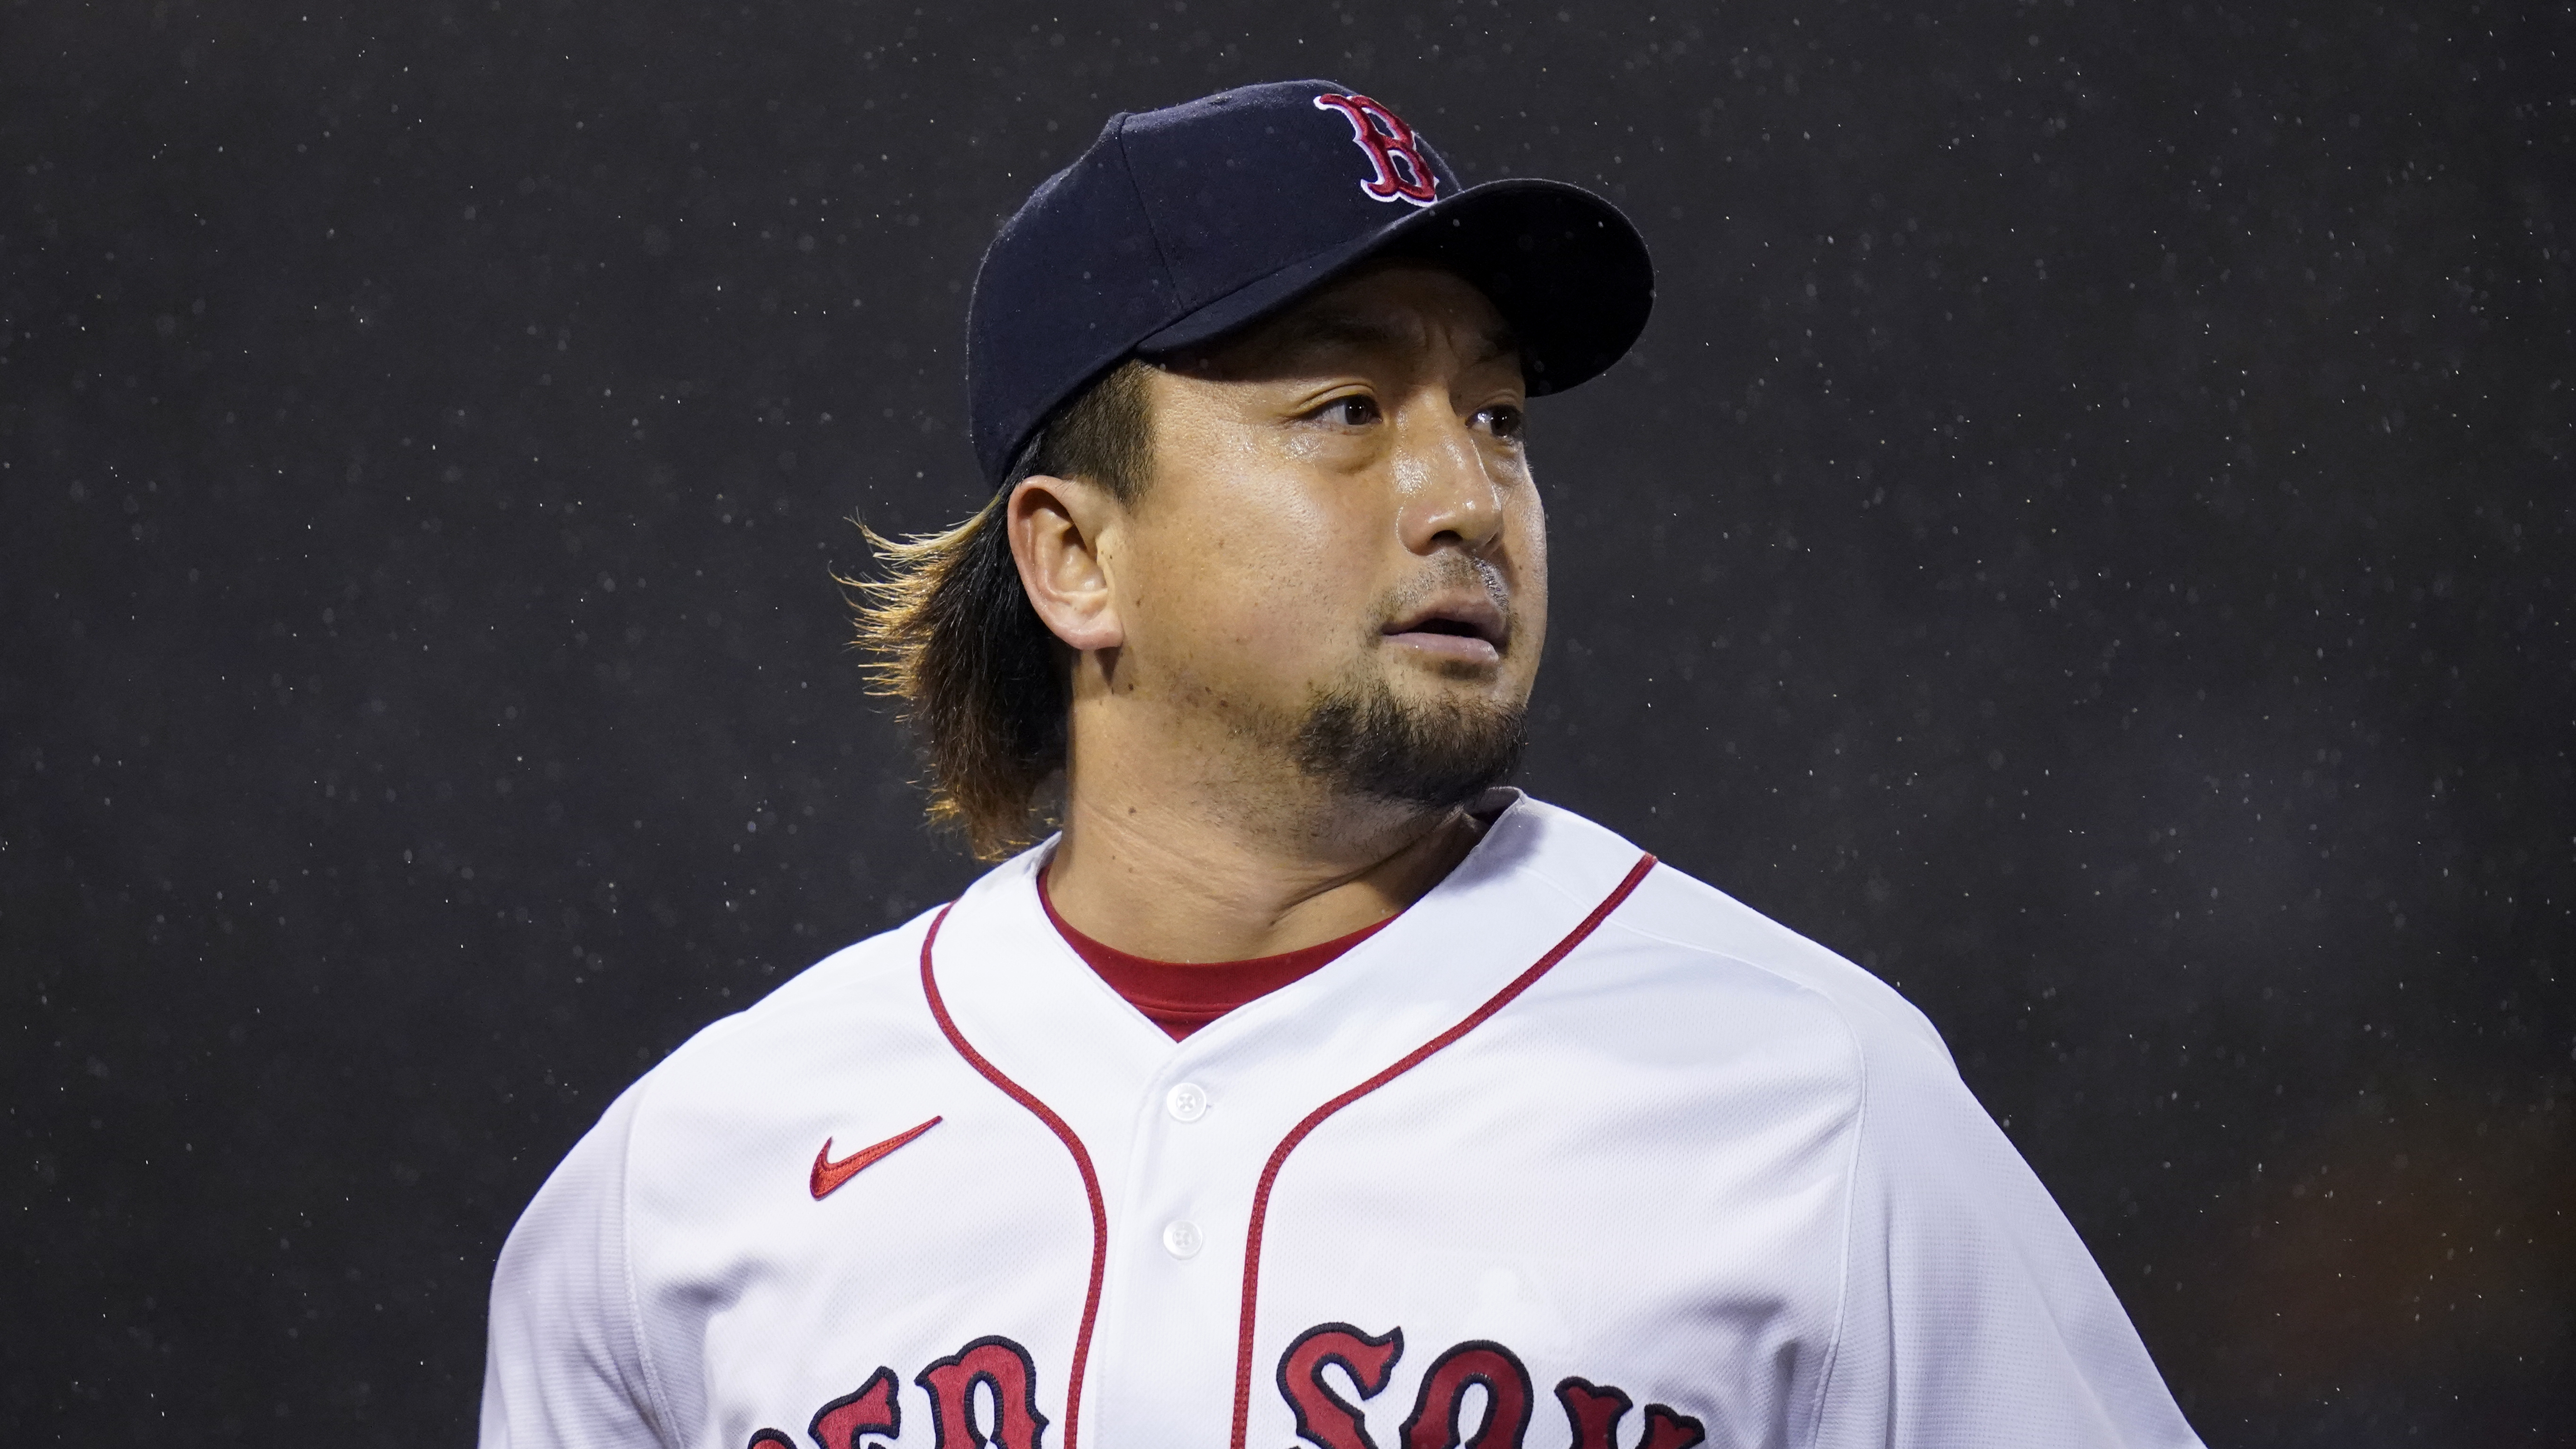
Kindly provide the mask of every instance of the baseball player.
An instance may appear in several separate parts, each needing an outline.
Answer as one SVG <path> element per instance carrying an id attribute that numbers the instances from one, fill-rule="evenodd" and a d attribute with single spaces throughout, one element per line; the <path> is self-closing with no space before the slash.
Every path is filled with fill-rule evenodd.
<path id="1" fill-rule="evenodd" d="M 957 530 L 892 546 L 862 623 L 927 742 L 938 813 L 1001 863 L 950 904 L 834 955 L 684 1046 L 620 1097 L 547 1182 L 502 1252 L 493 1295 L 482 1443 L 690 1449 L 1345 1449 L 2192 1445 L 2195 1440 L 2080 1240 L 1959 1078 L 1929 1023 L 1881 982 L 1595 824 L 1507 789 L 1547 622 L 1546 534 L 1523 440 L 1523 403 L 1603 373 L 1641 332 L 1653 293 L 1645 245 L 1613 206 L 1572 186 L 1518 178 L 1463 188 L 1441 156 L 1387 106 L 1326 81 L 1254 86 L 1111 121 L 1093 146 L 1029 198 L 985 256 L 968 324 L 972 435 L 992 501 Z"/>

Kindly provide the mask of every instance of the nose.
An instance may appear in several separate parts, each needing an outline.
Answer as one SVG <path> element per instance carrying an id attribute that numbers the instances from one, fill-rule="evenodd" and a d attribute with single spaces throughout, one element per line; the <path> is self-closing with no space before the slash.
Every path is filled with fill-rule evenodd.
<path id="1" fill-rule="evenodd" d="M 1401 500 L 1399 522 L 1405 546 L 1414 553 L 1426 555 L 1447 544 L 1481 555 L 1495 543 L 1504 526 L 1507 482 L 1468 418 L 1460 418 L 1446 390 L 1426 390 L 1407 401 L 1398 418 L 1396 466 Z"/>

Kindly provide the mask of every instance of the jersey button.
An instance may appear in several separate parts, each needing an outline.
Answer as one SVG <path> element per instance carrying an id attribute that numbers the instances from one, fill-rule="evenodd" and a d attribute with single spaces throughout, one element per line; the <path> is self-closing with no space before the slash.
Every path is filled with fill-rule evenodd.
<path id="1" fill-rule="evenodd" d="M 1164 1227 L 1162 1238 L 1166 1251 L 1176 1258 L 1187 1259 L 1195 1256 L 1204 1245 L 1204 1238 L 1200 1228 L 1193 1222 L 1186 1220 L 1175 1220 Z"/>
<path id="2" fill-rule="evenodd" d="M 1185 1123 L 1197 1121 L 1204 1116 L 1210 1104 L 1209 1096 L 1203 1088 L 1194 1083 L 1185 1082 L 1172 1087 L 1167 1096 L 1167 1109 L 1171 1117 Z"/>

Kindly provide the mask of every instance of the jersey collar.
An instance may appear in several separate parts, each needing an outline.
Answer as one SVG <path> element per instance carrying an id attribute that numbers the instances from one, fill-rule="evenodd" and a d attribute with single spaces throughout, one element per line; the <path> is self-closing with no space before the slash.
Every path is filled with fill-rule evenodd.
<path id="1" fill-rule="evenodd" d="M 1385 929 L 1313 974 L 1239 1008 L 1175 1043 L 1094 974 L 1049 923 L 1037 893 L 1036 874 L 1056 844 L 1053 838 L 991 871 L 961 896 L 940 929 L 932 965 L 961 1033 L 1002 1071 L 1054 1108 L 1082 1135 L 1106 1176 L 1114 1176 L 1140 1112 L 1183 1079 L 1217 1092 L 1232 1116 L 1283 1115 L 1280 1127 L 1454 1026 L 1556 945 L 1617 887 L 1641 856 L 1638 848 L 1596 824 L 1513 791 L 1502 791 L 1488 801 L 1502 807 L 1482 839 L 1454 871 Z"/>

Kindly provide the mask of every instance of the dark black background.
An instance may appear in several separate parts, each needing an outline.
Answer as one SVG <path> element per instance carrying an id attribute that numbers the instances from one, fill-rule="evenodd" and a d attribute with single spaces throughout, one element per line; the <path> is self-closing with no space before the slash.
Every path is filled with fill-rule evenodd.
<path id="1" fill-rule="evenodd" d="M 40 1439 L 459 1442 L 473 1423 L 485 1283 L 502 1235 L 552 1162 L 642 1067 L 817 956 L 957 890 L 973 866 L 920 825 L 909 746 L 862 687 L 833 573 L 866 563 L 854 527 L 932 528 L 974 506 L 958 372 L 965 290 L 994 224 L 1107 115 L 1254 79 L 1327 74 L 1398 106 L 1474 179 L 1522 170 L 1596 185 L 1638 217 L 1660 258 L 1660 309 L 1632 361 L 1533 418 L 1556 544 L 1557 626 L 1529 783 L 1885 974 L 1922 1005 L 2092 1246 L 2212 1444 L 2576 1443 L 2570 724 L 2570 60 L 2564 6 L 2011 5 L 1138 5 L 1105 20 L 1012 5 L 418 3 L 347 9 L 18 2 L 0 10 L 0 671 L 0 1068 L 7 1084 L 2 1425 Z"/>

